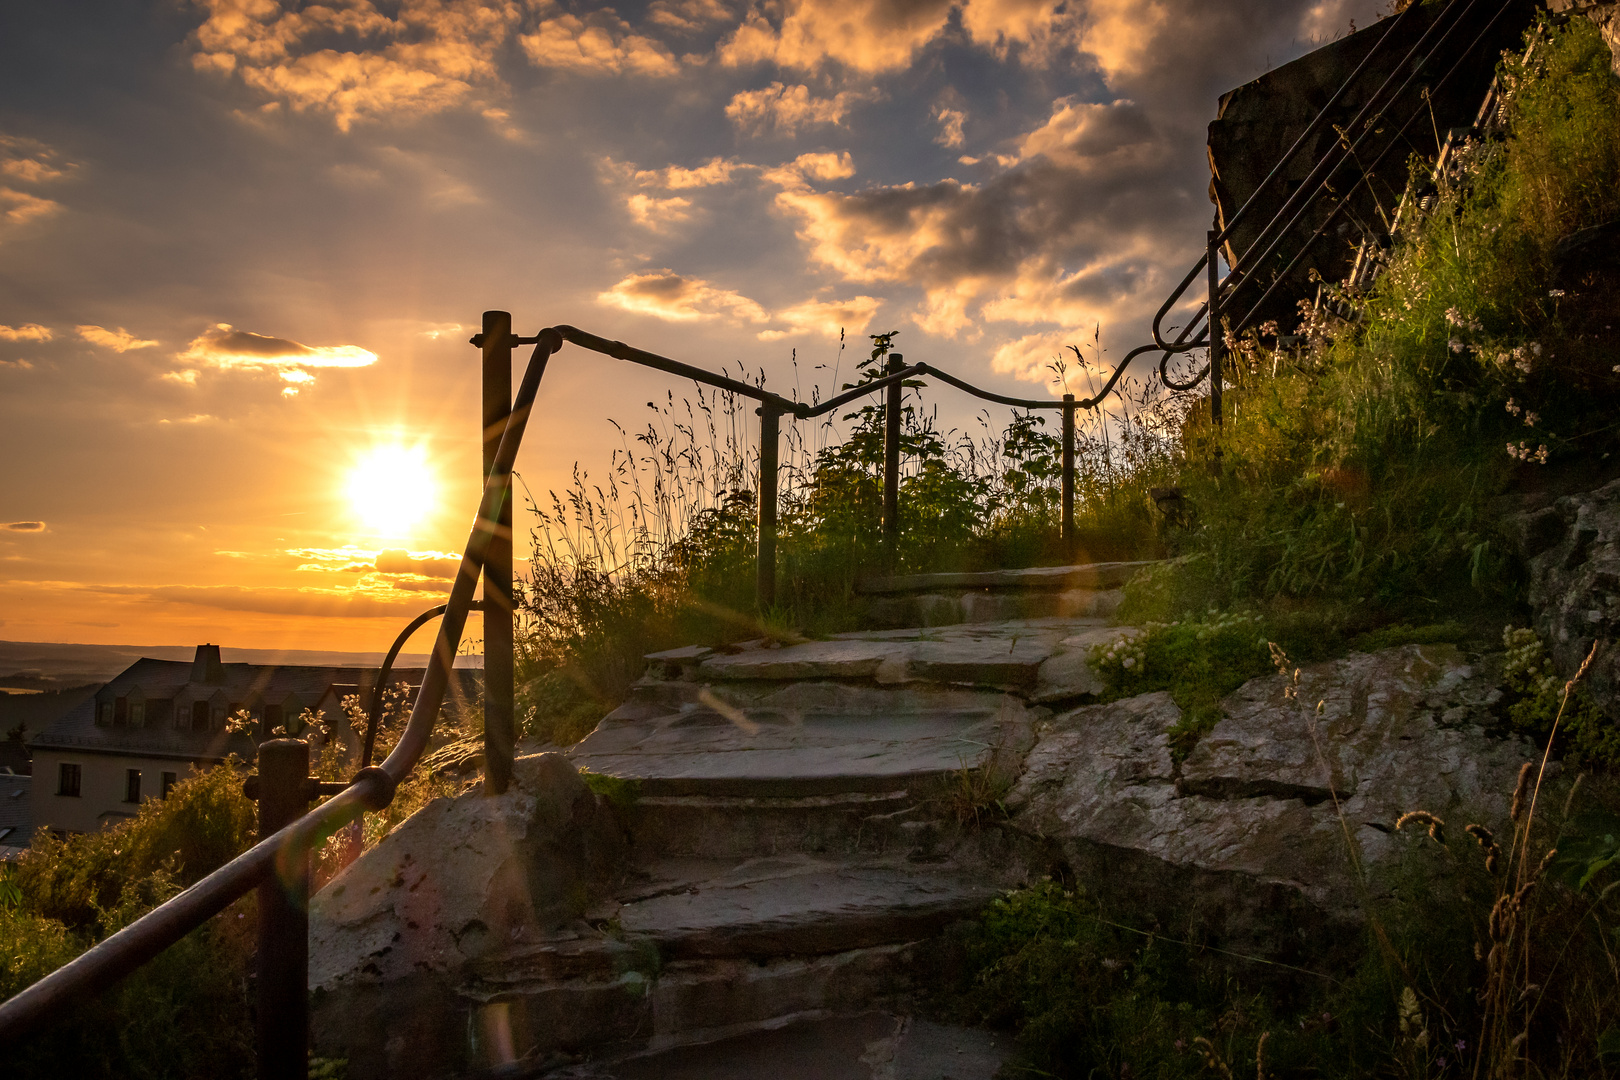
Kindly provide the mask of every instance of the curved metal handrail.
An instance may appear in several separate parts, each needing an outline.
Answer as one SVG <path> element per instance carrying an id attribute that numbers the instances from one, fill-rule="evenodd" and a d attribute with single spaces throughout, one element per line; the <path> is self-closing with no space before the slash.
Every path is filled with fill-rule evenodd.
<path id="1" fill-rule="evenodd" d="M 366 766 L 342 791 L 174 897 L 0 1005 L 0 1043 L 14 1041 L 46 1019 L 52 1011 L 118 981 L 267 879 L 274 872 L 277 855 L 286 847 L 311 848 L 366 811 L 384 809 L 423 753 L 441 705 L 482 566 L 498 528 L 499 510 L 547 360 L 563 343 L 556 330 L 541 331 L 517 394 L 492 467 L 487 476 L 480 505 L 411 716 L 399 743 L 380 766 Z"/>
<path id="2" fill-rule="evenodd" d="M 394 663 L 403 647 L 416 630 L 431 620 L 444 614 L 448 608 L 448 604 L 441 604 L 420 614 L 399 633 L 380 667 L 368 711 L 368 718 L 360 764 L 362 769 L 370 766 L 382 712 L 383 692 Z M 484 610 L 482 602 L 474 601 L 468 605 L 469 612 Z"/>

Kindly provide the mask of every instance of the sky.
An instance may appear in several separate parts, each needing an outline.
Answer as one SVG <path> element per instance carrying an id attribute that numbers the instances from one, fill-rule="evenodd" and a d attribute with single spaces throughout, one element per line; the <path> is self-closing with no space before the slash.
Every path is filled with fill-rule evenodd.
<path id="1" fill-rule="evenodd" d="M 375 650 L 446 591 L 479 494 L 479 354 L 468 342 L 486 308 L 511 310 L 519 334 L 562 322 L 710 368 L 750 371 L 784 394 L 845 372 L 869 334 L 898 329 L 897 348 L 1006 394 L 1053 393 L 1047 363 L 1066 345 L 1102 336 L 1106 360 L 1145 340 L 1147 318 L 1200 251 L 1212 214 L 1204 140 L 1219 95 L 1379 15 L 1366 0 L 664 0 L 609 5 L 548 0 L 13 0 L 0 7 L 0 640 Z M 552 360 L 517 468 L 533 493 L 566 485 L 575 466 L 597 476 L 651 401 L 690 393 L 691 385 L 571 347 Z M 947 421 L 966 420 L 975 407 L 940 396 Z"/>

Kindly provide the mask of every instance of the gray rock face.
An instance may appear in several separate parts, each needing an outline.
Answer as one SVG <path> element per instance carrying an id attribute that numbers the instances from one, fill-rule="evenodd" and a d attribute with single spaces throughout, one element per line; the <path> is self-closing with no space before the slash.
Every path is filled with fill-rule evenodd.
<path id="1" fill-rule="evenodd" d="M 622 833 L 613 817 L 560 754 L 544 754 L 517 759 L 512 787 L 500 797 L 487 798 L 477 791 L 433 802 L 408 819 L 313 897 L 310 908 L 310 985 L 318 1005 L 311 1016 L 315 1038 L 365 1062 L 354 1075 L 422 1075 L 431 1073 L 407 1062 L 444 1063 L 447 1049 L 462 1046 L 466 1036 L 454 1030 L 460 1012 L 454 987 L 465 967 L 512 945 L 541 940 L 566 921 L 577 918 L 614 872 L 624 849 Z M 396 1019 L 413 1009 L 422 1023 L 402 1026 Z"/>
<path id="2" fill-rule="evenodd" d="M 1360 896 L 1387 891 L 1415 837 L 1394 833 L 1394 821 L 1405 811 L 1423 808 L 1462 825 L 1475 821 L 1500 828 L 1519 767 L 1535 750 L 1520 740 L 1487 737 L 1475 722 L 1491 700 L 1491 680 L 1462 661 L 1454 648 L 1409 646 L 1320 665 L 1302 672 L 1299 703 L 1286 700 L 1281 676 L 1253 680 L 1223 702 L 1226 715 L 1178 767 L 1172 760 L 1168 733 L 1181 714 L 1166 692 L 1072 710 L 1046 724 L 1009 799 L 1016 827 L 1059 841 L 1079 880 L 1121 906 L 1169 924 L 1193 925 L 1236 948 L 1291 962 L 1332 955 L 1361 918 Z"/>
<path id="3" fill-rule="evenodd" d="M 1620 78 L 1620 3 L 1615 0 L 1548 0 L 1548 8 L 1553 11 L 1583 14 L 1596 25 L 1614 56 L 1612 71 Z"/>
<path id="4" fill-rule="evenodd" d="M 1620 625 L 1620 481 L 1614 481 L 1591 492 L 1560 498 L 1551 506 L 1510 519 L 1508 525 L 1529 568 L 1529 599 L 1535 614 L 1535 627 L 1559 670 L 1567 677 L 1574 675 L 1595 640 L 1615 641 Z M 1588 688 L 1609 715 L 1620 714 L 1620 650 L 1600 649 L 1588 674 Z"/>

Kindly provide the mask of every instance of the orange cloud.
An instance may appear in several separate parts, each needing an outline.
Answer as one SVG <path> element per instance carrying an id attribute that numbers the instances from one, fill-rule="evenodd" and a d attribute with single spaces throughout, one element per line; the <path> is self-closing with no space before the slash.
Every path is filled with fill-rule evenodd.
<path id="1" fill-rule="evenodd" d="M 773 313 L 775 319 L 789 323 L 792 329 L 762 331 L 757 335 L 760 340 L 771 341 L 812 332 L 836 340 L 842 331 L 854 336 L 863 333 L 883 301 L 879 298 L 862 295 L 845 300 L 807 301 Z"/>
<path id="2" fill-rule="evenodd" d="M 297 394 L 299 386 L 314 382 L 315 377 L 310 369 L 366 367 L 377 362 L 376 353 L 353 345 L 310 347 L 294 341 L 232 329 L 230 324 L 221 323 L 193 340 L 186 351 L 177 355 L 177 359 L 203 367 L 252 372 L 275 372 L 283 382 L 290 384 L 282 392 L 287 395 Z M 174 372 L 164 376 L 178 382 L 194 383 L 196 379 L 183 372 Z"/>
<path id="3" fill-rule="evenodd" d="M 30 323 L 15 327 L 0 325 L 0 339 L 11 341 L 27 341 L 46 342 L 52 340 L 53 332 L 48 328 L 38 324 Z"/>
<path id="4" fill-rule="evenodd" d="M 854 104 L 867 99 L 868 95 L 842 91 L 831 98 L 814 97 L 806 85 L 786 85 L 781 82 L 773 82 L 767 87 L 735 94 L 724 113 L 740 130 L 755 134 L 762 134 L 773 129 L 785 135 L 792 135 L 806 127 L 840 124 Z"/>
<path id="5" fill-rule="evenodd" d="M 717 288 L 702 279 L 686 277 L 668 269 L 630 275 L 596 297 L 599 301 L 628 311 L 673 321 L 688 321 L 723 318 L 736 322 L 765 323 L 771 316 L 756 302 L 734 291 Z"/>
<path id="6" fill-rule="evenodd" d="M 519 42 L 525 54 L 535 65 L 596 74 L 630 74 L 665 76 L 676 74 L 680 67 L 668 47 L 654 39 L 634 33 L 629 24 L 606 8 L 581 16 L 565 14 L 542 21 L 534 32 L 520 35 Z"/>
<path id="7" fill-rule="evenodd" d="M 498 82 L 493 56 L 520 20 L 521 8 L 514 2 L 467 0 L 403 0 L 388 14 L 372 0 L 335 0 L 289 5 L 273 0 L 196 0 L 209 15 L 194 34 L 196 69 L 237 76 L 247 85 L 299 111 L 311 110 L 329 113 L 340 130 L 347 131 L 357 120 L 426 115 L 476 100 L 480 89 Z M 358 41 L 359 46 L 343 50 L 325 44 L 333 40 Z"/>
<path id="8" fill-rule="evenodd" d="M 157 346 L 161 343 L 155 340 L 139 339 L 121 327 L 115 332 L 96 325 L 80 325 L 75 328 L 81 338 L 93 344 L 100 345 L 121 353 L 133 350 Z"/>
<path id="9" fill-rule="evenodd" d="M 0 525 L 0 529 L 13 532 L 28 533 L 37 533 L 46 531 L 46 523 L 42 521 L 16 521 Z"/>

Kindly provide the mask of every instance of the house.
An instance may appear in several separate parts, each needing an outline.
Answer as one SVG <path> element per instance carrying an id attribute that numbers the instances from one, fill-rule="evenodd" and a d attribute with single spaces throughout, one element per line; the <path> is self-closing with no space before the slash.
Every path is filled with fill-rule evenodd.
<path id="1" fill-rule="evenodd" d="M 176 782 L 190 773 L 224 762 L 230 754 L 251 762 L 260 740 L 279 725 L 295 723 L 305 710 L 324 711 L 335 737 L 354 747 L 359 739 L 337 715 L 342 696 L 358 693 L 367 702 L 378 672 L 370 668 L 222 663 L 219 645 L 203 644 L 191 663 L 141 658 L 97 691 L 93 697 L 65 713 L 31 742 L 33 773 L 32 822 L 63 833 L 88 832 L 131 817 L 145 800 L 164 797 Z M 455 669 L 445 710 L 454 716 L 479 698 L 481 671 Z M 389 684 L 420 685 L 423 669 L 393 669 Z M 243 712 L 249 720 L 247 731 L 231 720 Z"/>
<path id="2" fill-rule="evenodd" d="M 0 766 L 0 863 L 14 859 L 26 849 L 32 834 L 31 791 L 31 775 L 15 773 Z"/>

